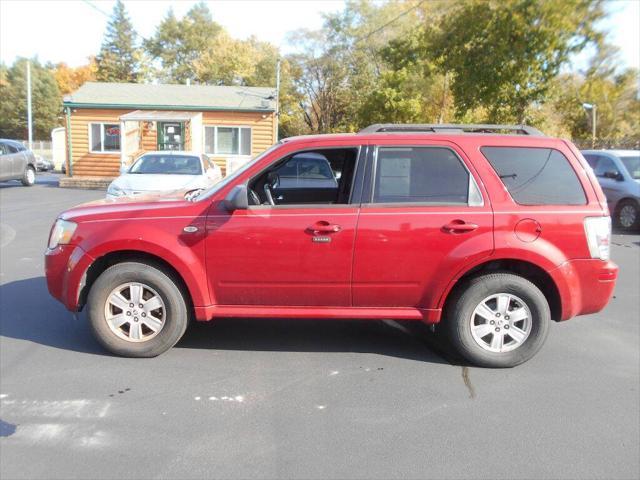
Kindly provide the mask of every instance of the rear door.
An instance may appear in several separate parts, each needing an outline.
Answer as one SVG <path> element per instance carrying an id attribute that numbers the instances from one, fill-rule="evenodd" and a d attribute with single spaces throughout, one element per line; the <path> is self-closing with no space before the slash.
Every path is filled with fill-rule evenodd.
<path id="1" fill-rule="evenodd" d="M 382 141 L 373 146 L 368 166 L 355 246 L 352 288 L 354 307 L 398 307 L 435 308 L 439 293 L 449 280 L 468 263 L 490 255 L 493 248 L 492 213 L 486 194 L 463 151 L 453 143 L 426 139 L 404 144 L 392 140 Z"/>

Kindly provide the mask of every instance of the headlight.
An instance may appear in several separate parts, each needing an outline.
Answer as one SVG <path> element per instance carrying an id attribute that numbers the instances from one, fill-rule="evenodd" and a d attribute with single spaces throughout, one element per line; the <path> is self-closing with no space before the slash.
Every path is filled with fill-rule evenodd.
<path id="1" fill-rule="evenodd" d="M 69 243 L 77 227 L 77 224 L 73 222 L 61 219 L 57 219 L 51 231 L 48 246 L 49 249 L 52 249 L 59 245 Z"/>
<path id="2" fill-rule="evenodd" d="M 111 183 L 108 188 L 107 190 L 107 194 L 109 195 L 116 196 L 122 196 L 126 194 L 126 192 L 122 189 L 113 183 Z"/>

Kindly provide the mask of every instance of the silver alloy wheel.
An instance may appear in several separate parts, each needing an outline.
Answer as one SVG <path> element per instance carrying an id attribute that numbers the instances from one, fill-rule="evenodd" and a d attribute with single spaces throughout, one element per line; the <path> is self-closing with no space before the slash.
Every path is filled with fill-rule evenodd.
<path id="1" fill-rule="evenodd" d="M 147 285 L 137 282 L 129 282 L 116 287 L 108 296 L 105 305 L 105 319 L 111 331 L 119 337 L 130 342 L 145 342 L 155 337 L 161 331 L 165 324 L 166 310 L 164 302 L 158 293 Z"/>
<path id="2" fill-rule="evenodd" d="M 502 353 L 514 350 L 523 344 L 531 333 L 532 325 L 531 311 L 524 301 L 515 295 L 504 293 L 499 293 L 487 297 L 479 303 L 471 316 L 470 321 L 471 334 L 476 343 L 485 350 L 495 353 Z"/>
<path id="3" fill-rule="evenodd" d="M 632 205 L 626 205 L 622 207 L 619 213 L 619 219 L 620 225 L 626 228 L 633 226 L 636 221 L 637 213 L 636 208 Z"/>
<path id="4" fill-rule="evenodd" d="M 27 168 L 26 175 L 27 181 L 29 184 L 33 184 L 35 181 L 35 173 L 33 169 L 31 168 Z"/>

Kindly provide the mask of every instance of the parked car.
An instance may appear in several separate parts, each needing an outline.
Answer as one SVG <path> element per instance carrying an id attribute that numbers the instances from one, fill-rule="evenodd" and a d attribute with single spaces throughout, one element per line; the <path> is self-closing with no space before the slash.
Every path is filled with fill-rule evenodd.
<path id="1" fill-rule="evenodd" d="M 124 169 L 123 174 L 110 184 L 107 191 L 107 198 L 114 199 L 127 196 L 133 196 L 143 194 L 155 194 L 180 190 L 194 190 L 208 187 L 221 180 L 222 176 L 220 167 L 210 160 L 206 155 L 180 151 L 161 151 L 144 154 L 140 157 L 128 168 Z"/>
<path id="2" fill-rule="evenodd" d="M 19 180 L 26 186 L 31 186 L 35 183 L 36 173 L 36 159 L 32 151 L 24 147 L 21 142 L 13 140 L 4 139 L 0 139 L 0 181 Z"/>
<path id="3" fill-rule="evenodd" d="M 221 317 L 401 319 L 442 325 L 460 354 L 476 365 L 508 368 L 530 359 L 543 346 L 551 322 L 600 311 L 610 300 L 619 268 L 610 261 L 610 219 L 605 197 L 586 161 L 572 143 L 544 136 L 534 128 L 518 126 L 374 125 L 357 134 L 308 136 L 285 139 L 210 188 L 155 199 L 148 197 L 115 202 L 103 201 L 82 205 L 62 213 L 53 225 L 46 254 L 46 273 L 49 292 L 73 312 L 87 307 L 89 323 L 98 341 L 113 353 L 133 357 L 151 357 L 166 351 L 182 337 L 190 318 L 205 322 Z M 337 184 L 312 185 L 301 179 L 305 171 L 290 166 L 311 157 L 330 167 Z M 276 192 L 285 172 L 301 181 L 283 194 Z"/>
<path id="4" fill-rule="evenodd" d="M 36 161 L 36 167 L 37 171 L 42 171 L 46 172 L 52 170 L 53 170 L 53 163 L 40 155 L 35 155 Z"/>
<path id="5" fill-rule="evenodd" d="M 586 150 L 582 153 L 593 170 L 606 196 L 616 226 L 625 232 L 640 229 L 640 150 Z"/>

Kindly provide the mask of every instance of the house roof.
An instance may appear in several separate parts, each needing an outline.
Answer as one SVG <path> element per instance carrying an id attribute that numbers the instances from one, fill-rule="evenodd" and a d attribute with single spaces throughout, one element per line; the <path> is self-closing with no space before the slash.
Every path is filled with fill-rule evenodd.
<path id="1" fill-rule="evenodd" d="M 87 82 L 75 92 L 64 97 L 63 105 L 72 107 L 99 108 L 129 108 L 163 110 L 223 110 L 246 111 L 275 111 L 275 89 L 267 87 L 222 86 L 162 84 L 111 83 L 96 82 Z"/>

